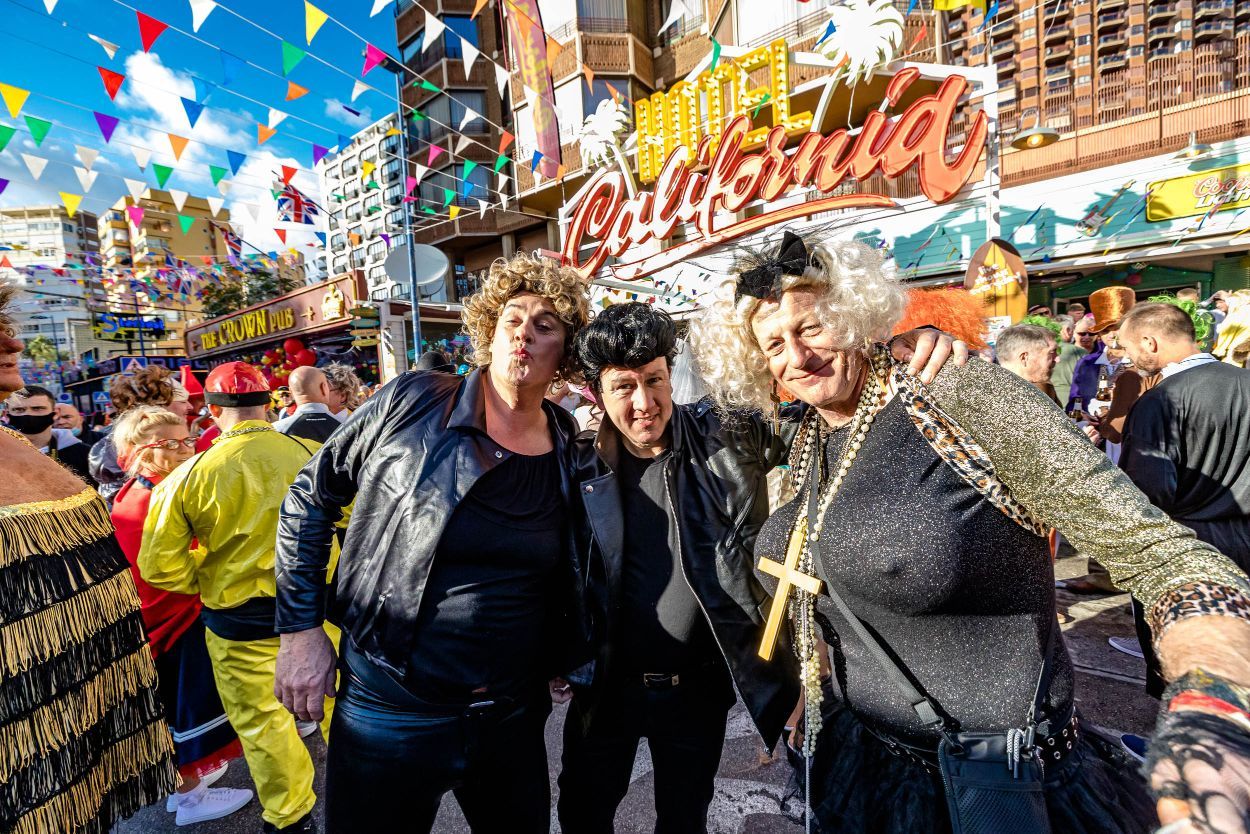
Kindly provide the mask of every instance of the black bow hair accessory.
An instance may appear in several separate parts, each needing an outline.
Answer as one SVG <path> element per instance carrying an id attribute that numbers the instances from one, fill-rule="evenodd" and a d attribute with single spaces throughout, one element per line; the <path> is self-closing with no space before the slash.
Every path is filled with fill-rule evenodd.
<path id="1" fill-rule="evenodd" d="M 810 262 L 810 257 L 802 238 L 790 231 L 785 231 L 778 254 L 760 259 L 757 265 L 740 273 L 737 282 L 735 302 L 745 295 L 760 299 L 777 298 L 781 289 L 781 279 L 783 275 L 802 275 Z"/>

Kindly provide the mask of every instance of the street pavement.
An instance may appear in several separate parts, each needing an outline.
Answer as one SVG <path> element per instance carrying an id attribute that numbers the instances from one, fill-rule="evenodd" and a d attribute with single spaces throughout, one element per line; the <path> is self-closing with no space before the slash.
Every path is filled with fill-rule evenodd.
<path id="1" fill-rule="evenodd" d="M 1059 607 L 1073 619 L 1064 626 L 1064 637 L 1077 670 L 1077 702 L 1085 720 L 1115 730 L 1149 735 L 1158 705 L 1144 693 L 1144 666 L 1141 660 L 1117 652 L 1106 643 L 1109 636 L 1135 636 L 1127 595 L 1088 597 L 1058 591 Z M 756 736 L 741 703 L 731 712 L 709 825 L 711 834 L 798 834 L 800 807 L 789 794 L 790 770 L 782 755 L 769 756 Z M 159 832 L 192 831 L 207 834 L 252 834 L 261 828 L 259 805 L 254 803 L 228 818 L 179 830 L 162 804 L 145 809 L 116 827 L 117 834 L 155 834 Z M 636 760 L 630 789 L 617 814 L 616 830 L 622 834 L 641 834 L 654 830 L 653 773 L 644 741 Z M 555 798 L 564 707 L 556 707 L 548 723 L 546 736 L 551 766 L 552 793 Z M 452 795 L 446 796 L 434 830 L 440 834 L 460 834 L 469 830 Z M 252 787 L 244 761 L 238 760 L 219 784 L 234 787 Z M 322 794 L 325 748 L 318 733 L 307 740 L 318 771 L 317 792 Z M 1085 574 L 1085 560 L 1075 557 L 1060 560 L 1056 565 L 1057 577 L 1066 578 Z M 560 831 L 554 822 L 552 832 Z"/>

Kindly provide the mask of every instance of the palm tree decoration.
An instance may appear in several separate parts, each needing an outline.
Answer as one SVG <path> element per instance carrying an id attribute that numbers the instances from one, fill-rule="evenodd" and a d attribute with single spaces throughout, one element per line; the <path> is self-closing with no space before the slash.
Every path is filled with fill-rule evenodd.
<path id="1" fill-rule="evenodd" d="M 842 4 L 829 7 L 830 23 L 825 36 L 817 47 L 820 53 L 837 64 L 832 73 L 832 84 L 843 80 L 851 88 L 860 81 L 869 81 L 876 71 L 894 60 L 903 43 L 904 19 L 891 0 L 846 0 Z"/>
<path id="2" fill-rule="evenodd" d="M 37 335 L 26 343 L 23 353 L 34 361 L 45 365 L 55 363 L 59 357 L 56 346 L 47 336 Z"/>
<path id="3" fill-rule="evenodd" d="M 636 140 L 631 133 L 622 146 L 621 139 L 630 129 L 628 115 L 614 99 L 607 99 L 599 103 L 594 113 L 587 116 L 579 134 L 579 148 L 583 167 L 589 168 L 594 166 L 615 164 L 623 174 L 628 197 L 633 197 L 636 192 L 636 185 L 626 160 L 623 147 L 627 147 Z"/>

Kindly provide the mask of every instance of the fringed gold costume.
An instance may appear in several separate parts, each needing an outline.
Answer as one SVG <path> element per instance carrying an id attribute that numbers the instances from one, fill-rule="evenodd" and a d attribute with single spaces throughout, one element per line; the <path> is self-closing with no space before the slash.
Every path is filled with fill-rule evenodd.
<path id="1" fill-rule="evenodd" d="M 107 508 L 92 489 L 67 498 L 0 507 L 0 832 L 39 834 L 46 832 L 86 832 L 106 834 L 116 820 L 170 793 L 179 781 L 171 759 L 173 748 L 156 689 L 156 676 L 126 559 L 114 539 Z"/>

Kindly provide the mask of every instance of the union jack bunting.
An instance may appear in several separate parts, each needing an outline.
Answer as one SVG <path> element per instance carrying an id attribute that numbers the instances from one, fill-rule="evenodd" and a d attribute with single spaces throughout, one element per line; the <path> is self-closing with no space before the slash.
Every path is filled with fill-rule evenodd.
<path id="1" fill-rule="evenodd" d="M 277 197 L 277 205 L 278 217 L 280 221 L 304 224 L 313 224 L 319 215 L 319 207 L 301 191 L 291 184 L 286 184 Z"/>
<path id="2" fill-rule="evenodd" d="M 242 255 L 243 240 L 231 230 L 228 224 L 214 222 L 210 220 L 210 224 L 221 232 L 228 251 L 228 258 L 231 264 L 237 266 L 238 260 Z"/>

